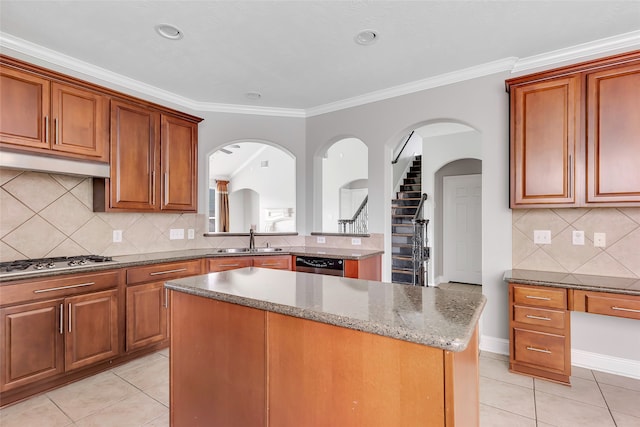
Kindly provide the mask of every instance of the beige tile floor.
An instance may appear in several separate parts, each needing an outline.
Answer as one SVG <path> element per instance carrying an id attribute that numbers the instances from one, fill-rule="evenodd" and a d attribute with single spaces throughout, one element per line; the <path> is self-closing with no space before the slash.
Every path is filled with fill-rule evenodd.
<path id="1" fill-rule="evenodd" d="M 565 386 L 508 372 L 508 357 L 494 353 L 480 352 L 480 409 L 481 427 L 547 427 L 551 426 L 562 427 L 640 427 L 640 380 L 623 377 L 573 366 L 572 387 Z M 67 386 L 42 394 L 0 410 L 0 427 L 55 427 L 59 426 L 152 427 L 169 426 L 168 350 L 161 351 Z M 480 286 L 447 284 L 447 288 L 475 292 L 480 291 Z"/>

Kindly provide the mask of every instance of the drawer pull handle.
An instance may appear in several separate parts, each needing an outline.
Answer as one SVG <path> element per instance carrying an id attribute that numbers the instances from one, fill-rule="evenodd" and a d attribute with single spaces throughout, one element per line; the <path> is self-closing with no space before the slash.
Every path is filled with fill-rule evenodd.
<path id="1" fill-rule="evenodd" d="M 258 267 L 267 266 L 280 266 L 280 264 L 278 263 L 265 263 L 257 265 Z"/>
<path id="2" fill-rule="evenodd" d="M 526 315 L 527 318 L 539 320 L 549 321 L 553 320 L 551 318 L 539 316 L 531 315 Z"/>
<path id="3" fill-rule="evenodd" d="M 526 295 L 526 298 L 529 299 L 533 299 L 540 300 L 549 301 L 552 299 L 548 297 L 533 296 L 531 295 Z"/>
<path id="4" fill-rule="evenodd" d="M 72 307 L 71 303 L 69 303 L 68 308 L 68 332 L 71 333 L 72 331 Z"/>
<path id="5" fill-rule="evenodd" d="M 85 283 L 72 285 L 57 287 L 44 289 L 34 290 L 33 292 L 37 294 L 37 293 L 41 293 L 54 291 L 68 289 L 82 287 L 90 286 L 95 284 L 95 282 L 87 282 L 89 283 Z"/>
<path id="6" fill-rule="evenodd" d="M 236 267 L 241 265 L 237 263 L 235 264 L 220 264 L 219 267 Z"/>
<path id="7" fill-rule="evenodd" d="M 153 272 L 149 274 L 152 276 L 166 274 L 187 271 L 187 268 L 181 268 L 179 269 L 169 270 L 165 271 Z"/>
<path id="8" fill-rule="evenodd" d="M 552 352 L 546 349 L 541 349 L 534 347 L 529 346 L 525 348 L 528 349 L 526 350 L 532 351 L 549 354 Z"/>
<path id="9" fill-rule="evenodd" d="M 64 313 L 64 305 L 62 302 L 60 305 L 60 314 L 59 316 L 60 318 L 59 332 L 62 336 L 64 333 L 64 323 L 63 319 Z"/>
<path id="10" fill-rule="evenodd" d="M 622 307 L 612 306 L 611 308 L 612 310 L 629 312 L 638 313 L 640 313 L 640 310 L 636 309 L 631 309 Z"/>

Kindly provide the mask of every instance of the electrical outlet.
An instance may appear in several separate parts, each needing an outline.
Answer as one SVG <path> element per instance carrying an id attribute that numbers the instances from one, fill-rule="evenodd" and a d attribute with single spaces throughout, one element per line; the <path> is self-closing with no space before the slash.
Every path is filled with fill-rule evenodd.
<path id="1" fill-rule="evenodd" d="M 551 234 L 550 230 L 534 230 L 534 244 L 551 244 Z"/>
<path id="2" fill-rule="evenodd" d="M 351 241 L 352 245 L 361 245 L 361 239 L 359 238 L 352 238 Z"/>
<path id="3" fill-rule="evenodd" d="M 596 233 L 598 232 L 594 233 L 594 247 L 606 247 L 606 233 Z"/>
<path id="4" fill-rule="evenodd" d="M 188 239 L 194 239 L 195 237 L 195 230 L 193 229 L 188 229 Z"/>
<path id="5" fill-rule="evenodd" d="M 572 244 L 575 245 L 583 245 L 585 244 L 584 237 L 584 231 L 580 230 L 574 230 L 572 233 Z"/>
<path id="6" fill-rule="evenodd" d="M 113 230 L 113 241 L 114 243 L 118 243 L 122 242 L 123 235 L 123 231 L 121 230 Z"/>
<path id="7" fill-rule="evenodd" d="M 169 235 L 170 240 L 175 240 L 184 239 L 184 229 L 170 229 L 170 237 Z"/>
<path id="8" fill-rule="evenodd" d="M 323 236 L 317 236 L 317 243 L 321 244 L 325 244 L 326 242 L 326 238 Z"/>

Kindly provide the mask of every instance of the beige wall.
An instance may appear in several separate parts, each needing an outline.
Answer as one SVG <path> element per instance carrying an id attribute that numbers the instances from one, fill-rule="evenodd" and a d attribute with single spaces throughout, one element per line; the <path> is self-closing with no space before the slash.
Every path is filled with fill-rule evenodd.
<path id="1" fill-rule="evenodd" d="M 578 208 L 574 209 L 545 209 L 513 210 L 512 225 L 513 251 L 513 268 L 551 271 L 636 278 L 640 278 L 640 208 L 605 208 L 587 209 Z M 538 245 L 533 243 L 533 230 L 550 230 L 552 237 L 551 245 Z M 606 247 L 600 248 L 593 245 L 593 232 L 606 232 Z M 583 230 L 585 234 L 585 245 L 572 245 L 572 230 Z"/>

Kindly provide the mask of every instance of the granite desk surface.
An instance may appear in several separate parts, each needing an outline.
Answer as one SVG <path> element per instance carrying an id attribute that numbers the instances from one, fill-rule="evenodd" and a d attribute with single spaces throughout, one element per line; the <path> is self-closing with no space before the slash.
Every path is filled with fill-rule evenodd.
<path id="1" fill-rule="evenodd" d="M 506 271 L 504 275 L 504 281 L 511 283 L 524 284 L 583 290 L 587 291 L 606 292 L 629 295 L 640 295 L 640 279 L 605 276 L 588 275 L 556 272 L 514 269 Z"/>
<path id="2" fill-rule="evenodd" d="M 86 273 L 111 269 L 124 268 L 170 262 L 186 261 L 204 258 L 256 256 L 290 255 L 301 256 L 312 256 L 341 259 L 360 260 L 384 254 L 381 250 L 363 250 L 323 247 L 281 247 L 279 251 L 263 252 L 221 253 L 218 248 L 182 250 L 119 256 L 113 256 L 113 261 L 53 270 L 37 270 L 26 272 L 18 272 L 14 274 L 0 274 L 0 283 L 8 282 L 25 279 L 53 277 L 73 273 Z"/>
<path id="3" fill-rule="evenodd" d="M 487 299 L 481 294 L 440 289 L 436 287 L 419 287 L 315 274 L 247 267 L 240 269 L 167 281 L 165 287 L 172 290 L 212 299 L 375 334 L 455 352 L 464 350 L 468 345 Z"/>

